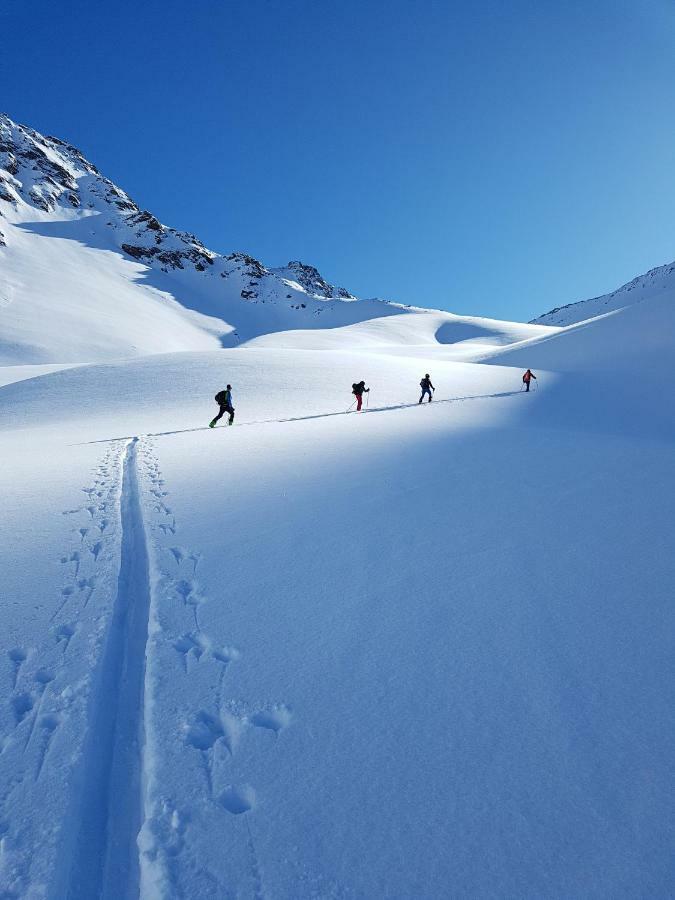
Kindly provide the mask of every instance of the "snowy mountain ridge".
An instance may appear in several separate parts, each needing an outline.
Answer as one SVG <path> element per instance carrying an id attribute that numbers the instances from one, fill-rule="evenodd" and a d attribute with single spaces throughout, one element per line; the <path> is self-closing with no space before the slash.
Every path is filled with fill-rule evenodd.
<path id="1" fill-rule="evenodd" d="M 378 299 L 363 300 L 325 280 L 316 268 L 296 260 L 282 267 L 269 267 L 245 252 L 218 253 L 207 248 L 195 235 L 166 226 L 106 177 L 75 146 L 0 116 L 0 365 L 88 363 L 177 351 L 212 351 L 262 339 L 266 346 L 305 348 L 319 344 L 372 345 L 454 345 L 454 359 L 472 359 L 518 342 L 551 337 L 558 330 L 648 299 L 675 298 L 675 263 L 652 270 L 609 294 L 554 309 L 525 326 L 409 306 Z"/>
<path id="2" fill-rule="evenodd" d="M 647 272 L 638 276 L 610 293 L 557 307 L 542 315 L 531 320 L 531 324 L 562 326 L 563 327 L 578 323 L 655 297 L 662 296 L 664 291 L 675 295 L 675 262 L 653 268 Z"/>
<path id="3" fill-rule="evenodd" d="M 198 272 L 203 272 L 217 260 L 224 260 L 217 273 L 226 278 L 238 270 L 249 279 L 249 291 L 242 292 L 242 299 L 254 300 L 266 293 L 259 283 L 266 278 L 291 280 L 309 295 L 326 299 L 357 299 L 345 289 L 333 286 L 323 279 L 317 270 L 298 261 L 290 262 L 285 269 L 271 270 L 246 253 L 234 252 L 223 257 L 207 249 L 195 235 L 164 226 L 153 214 L 140 208 L 128 194 L 108 179 L 72 145 L 52 136 L 43 136 L 30 127 L 15 123 L 4 114 L 0 114 L 0 199 L 17 210 L 22 203 L 47 213 L 62 213 L 71 209 L 95 212 L 106 211 L 110 217 L 106 225 L 121 232 L 118 246 L 129 256 L 153 264 L 165 272 L 191 266 Z"/>
<path id="4" fill-rule="evenodd" d="M 3 311 L 0 339 L 0 364 L 84 362 L 179 350 L 204 350 L 237 345 L 259 335 L 284 330 L 348 325 L 375 317 L 400 314 L 405 308 L 383 300 L 359 300 L 345 288 L 329 283 L 316 268 L 296 260 L 280 268 L 270 268 L 244 251 L 221 254 L 209 250 L 195 235 L 166 226 L 99 171 L 78 149 L 58 138 L 45 136 L 0 114 L 0 307 Z"/>

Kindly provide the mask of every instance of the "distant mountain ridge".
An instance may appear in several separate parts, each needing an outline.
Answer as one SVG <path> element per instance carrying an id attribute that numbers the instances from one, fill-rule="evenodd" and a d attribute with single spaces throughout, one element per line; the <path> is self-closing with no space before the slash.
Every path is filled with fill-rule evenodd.
<path id="1" fill-rule="evenodd" d="M 264 279 L 292 279 L 307 294 L 325 299 L 356 299 L 350 292 L 327 282 L 314 267 L 297 261 L 289 262 L 285 269 L 270 269 L 246 253 L 237 252 L 223 256 L 207 249 L 195 235 L 165 226 L 151 213 L 140 208 L 128 194 L 108 179 L 72 145 L 55 137 L 42 135 L 30 127 L 13 122 L 8 116 L 0 113 L 0 200 L 15 207 L 22 202 L 47 214 L 57 212 L 59 207 L 97 211 L 103 206 L 110 218 L 106 225 L 115 230 L 128 229 L 129 235 L 123 231 L 117 245 L 130 256 L 166 271 L 191 267 L 201 273 L 220 259 L 230 264 L 219 267 L 219 275 L 227 277 L 237 270 L 248 282 L 243 299 L 256 300 L 265 293 L 259 283 Z"/>
<path id="2" fill-rule="evenodd" d="M 315 267 L 295 260 L 282 267 L 269 267 L 245 252 L 217 253 L 207 248 L 195 235 L 166 226 L 99 171 L 77 148 L 57 137 L 47 137 L 0 114 L 0 364 L 87 361 L 177 350 L 211 349 L 237 345 L 261 334 L 292 329 L 342 326 L 406 311 L 401 305 L 382 300 L 359 300 L 351 292 L 326 280 Z"/>
<path id="3" fill-rule="evenodd" d="M 423 340 L 447 345 L 467 342 L 467 356 L 473 356 L 477 340 L 501 346 L 536 334 L 527 327 L 568 326 L 646 300 L 675 293 L 675 263 L 656 268 L 607 295 L 559 307 L 533 320 L 530 326 L 518 326 L 403 305 L 380 299 L 363 300 L 326 280 L 315 267 L 295 260 L 282 267 L 269 267 L 246 252 L 217 253 L 207 248 L 195 235 L 166 226 L 99 171 L 77 148 L 57 137 L 47 137 L 0 114 L 0 365 L 97 362 L 165 352 L 215 350 L 277 335 L 276 346 L 324 345 L 323 338 L 306 340 L 286 333 L 342 328 L 394 316 L 401 320 L 384 329 L 347 330 L 340 338 L 348 346 L 355 341 L 414 343 Z M 410 315 L 425 317 L 413 326 Z"/>
<path id="4" fill-rule="evenodd" d="M 654 268 L 623 285 L 611 293 L 557 307 L 532 320 L 530 324 L 538 324 L 560 326 L 566 326 L 578 323 L 660 295 L 664 292 L 675 291 L 675 262 Z"/>

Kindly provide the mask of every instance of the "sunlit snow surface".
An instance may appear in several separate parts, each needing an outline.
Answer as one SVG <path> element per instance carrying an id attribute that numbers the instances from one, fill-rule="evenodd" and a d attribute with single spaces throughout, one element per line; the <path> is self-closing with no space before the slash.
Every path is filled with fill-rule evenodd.
<path id="1" fill-rule="evenodd" d="M 675 467 L 672 401 L 673 305 L 664 300 L 644 303 L 561 333 L 422 313 L 388 317 L 332 331 L 283 332 L 237 349 L 168 354 L 21 376 L 0 389 L 3 649 L 0 659 L 0 892 L 9 897 L 412 897 L 666 897 L 675 891 L 673 661 L 675 657 Z M 217 389 L 233 384 L 236 425 L 208 430 Z M 371 390 L 364 413 L 349 412 L 351 383 L 364 377 Z M 429 371 L 436 387 L 435 402 L 418 407 L 418 382 Z M 539 378 L 529 396 L 521 391 L 520 375 L 528 364 Z"/>

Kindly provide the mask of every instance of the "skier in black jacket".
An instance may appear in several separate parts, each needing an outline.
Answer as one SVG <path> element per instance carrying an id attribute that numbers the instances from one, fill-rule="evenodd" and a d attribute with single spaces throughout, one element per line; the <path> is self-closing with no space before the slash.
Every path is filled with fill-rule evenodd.
<path id="1" fill-rule="evenodd" d="M 419 404 L 422 404 L 425 394 L 428 395 L 428 402 L 432 402 L 432 391 L 436 391 L 431 381 L 429 373 L 427 373 L 420 382 L 420 386 L 422 390 L 421 396 L 419 400 Z"/>
<path id="2" fill-rule="evenodd" d="M 217 422 L 225 413 L 229 414 L 228 424 L 232 426 L 234 419 L 235 411 L 232 402 L 231 384 L 228 384 L 225 391 L 220 391 L 215 395 L 215 399 L 219 406 L 219 413 L 209 424 L 210 428 L 214 428 Z"/>
<path id="3" fill-rule="evenodd" d="M 364 380 L 352 385 L 352 392 L 356 398 L 357 406 L 356 411 L 361 411 L 362 406 L 363 394 L 364 392 L 368 393 L 370 389 L 366 388 Z"/>

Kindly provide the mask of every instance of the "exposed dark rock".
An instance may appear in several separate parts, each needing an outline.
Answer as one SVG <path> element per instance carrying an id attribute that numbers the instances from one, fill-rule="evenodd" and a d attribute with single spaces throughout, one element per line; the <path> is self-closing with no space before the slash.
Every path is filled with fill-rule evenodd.
<path id="1" fill-rule="evenodd" d="M 182 261 L 182 254 L 178 251 L 158 251 L 157 248 L 152 248 L 151 255 L 156 255 L 157 259 L 164 265 L 170 268 L 175 268 L 184 269 Z"/>
<path id="2" fill-rule="evenodd" d="M 30 199 L 34 205 L 46 212 L 49 212 L 53 206 L 53 202 L 51 202 L 36 190 L 32 189 L 29 194 Z"/>
<path id="3" fill-rule="evenodd" d="M 0 152 L 0 167 L 6 170 L 10 175 L 16 175 L 18 171 L 18 161 L 14 153 L 8 150 L 4 152 Z"/>
<path id="4" fill-rule="evenodd" d="M 316 268 L 298 261 L 290 261 L 287 266 L 293 273 L 297 282 L 309 293 L 329 298 L 339 297 L 344 298 L 352 298 L 351 294 L 343 288 L 337 288 L 325 281 Z"/>
<path id="5" fill-rule="evenodd" d="M 0 199 L 12 203 L 16 203 L 16 197 L 9 192 L 4 183 L 0 177 Z"/>
<path id="6" fill-rule="evenodd" d="M 147 211 L 143 211 L 129 218 L 129 224 L 145 224 L 148 229 L 156 231 L 162 231 L 162 226 L 158 220 L 153 215 Z"/>
<path id="7" fill-rule="evenodd" d="M 131 245 L 123 243 L 120 248 L 129 255 L 139 260 L 146 259 L 152 259 L 155 254 L 154 248 L 150 249 Z"/>
<path id="8" fill-rule="evenodd" d="M 227 261 L 241 263 L 247 270 L 246 274 L 253 277 L 262 278 L 268 273 L 263 265 L 256 259 L 245 253 L 236 252 L 225 257 Z"/>

